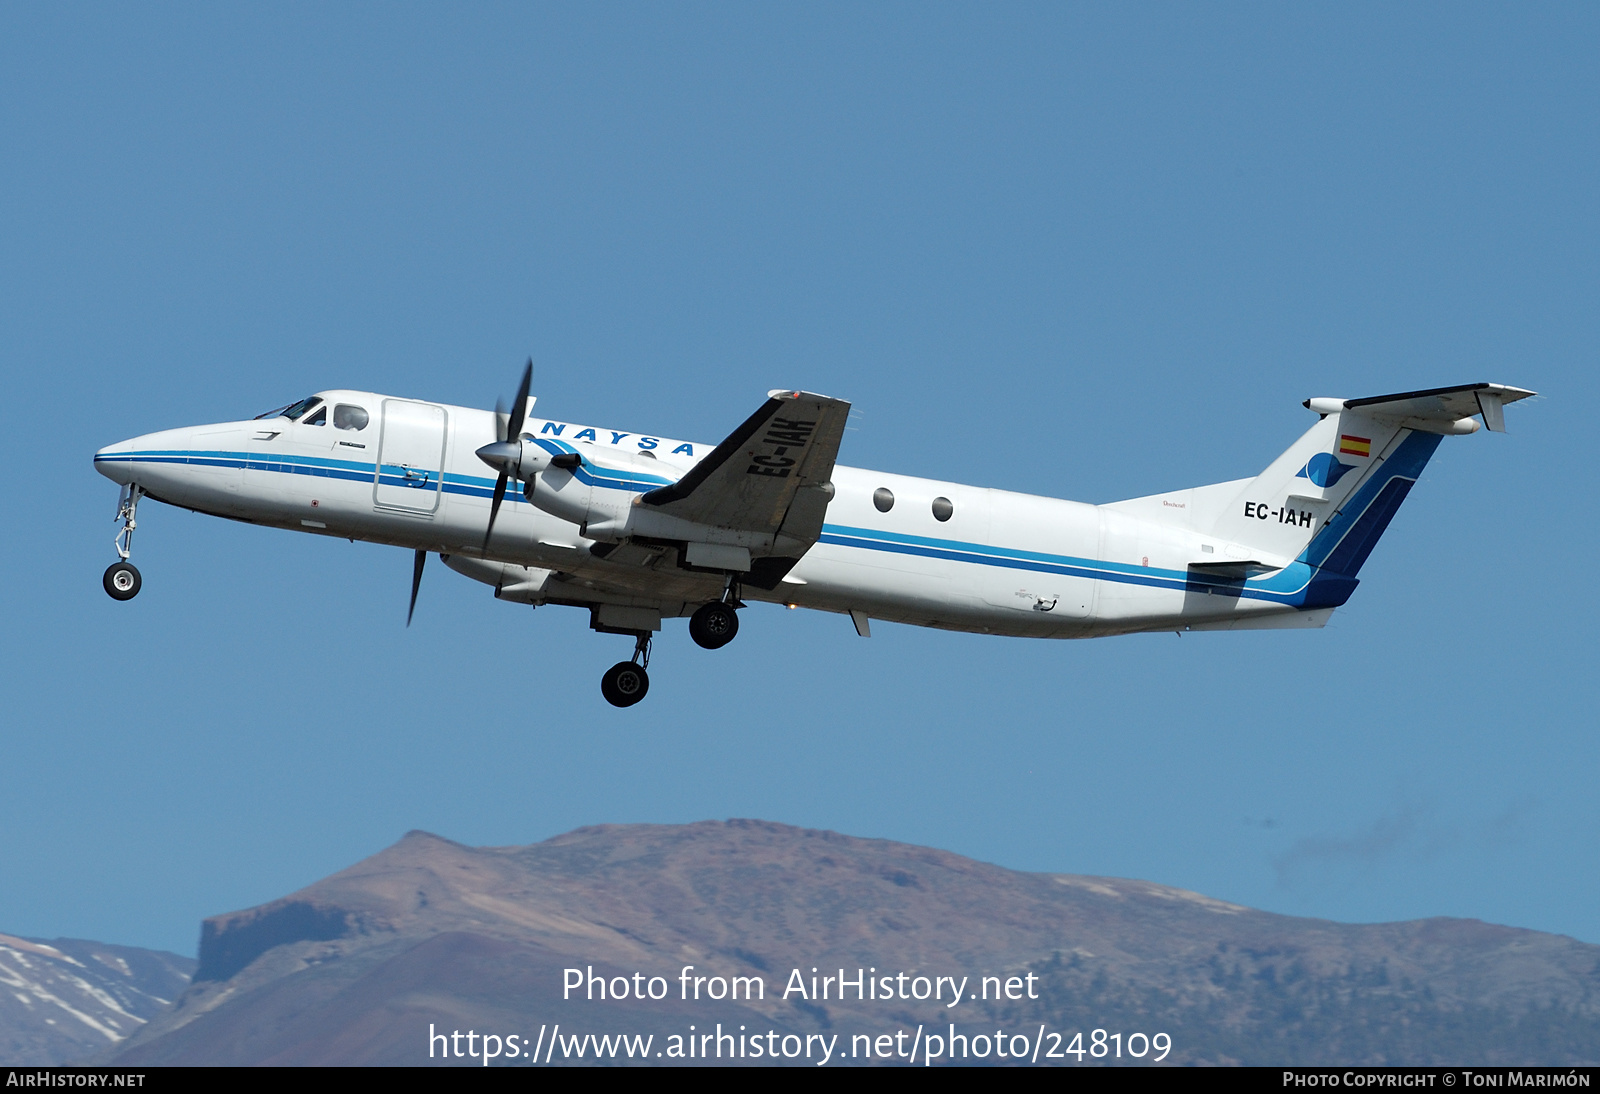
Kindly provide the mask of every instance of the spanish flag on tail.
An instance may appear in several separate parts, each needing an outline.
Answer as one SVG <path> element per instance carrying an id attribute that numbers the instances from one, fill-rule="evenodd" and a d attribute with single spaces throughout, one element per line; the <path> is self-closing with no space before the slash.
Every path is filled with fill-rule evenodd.
<path id="1" fill-rule="evenodd" d="M 1339 453 L 1366 458 L 1370 458 L 1371 439 L 1345 434 L 1341 434 L 1340 439 Z"/>

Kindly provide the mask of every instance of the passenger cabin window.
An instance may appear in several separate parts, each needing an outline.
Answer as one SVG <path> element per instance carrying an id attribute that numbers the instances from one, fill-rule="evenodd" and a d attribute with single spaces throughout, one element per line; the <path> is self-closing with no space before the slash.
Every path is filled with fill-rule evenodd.
<path id="1" fill-rule="evenodd" d="M 334 409 L 333 422 L 335 428 L 343 430 L 360 430 L 365 428 L 369 421 L 369 416 L 366 410 L 358 406 L 343 404 L 337 404 Z"/>
<path id="2" fill-rule="evenodd" d="M 889 489 L 880 487 L 873 493 L 873 502 L 878 511 L 885 513 L 889 512 L 894 504 L 894 495 Z"/>
<path id="3" fill-rule="evenodd" d="M 934 499 L 932 503 L 932 511 L 935 519 L 941 522 L 947 522 L 953 514 L 953 505 L 949 499 L 941 496 Z"/>
<path id="4" fill-rule="evenodd" d="M 325 425 L 327 421 L 327 409 L 325 406 L 320 408 L 312 415 L 304 419 L 302 424 L 317 426 Z"/>

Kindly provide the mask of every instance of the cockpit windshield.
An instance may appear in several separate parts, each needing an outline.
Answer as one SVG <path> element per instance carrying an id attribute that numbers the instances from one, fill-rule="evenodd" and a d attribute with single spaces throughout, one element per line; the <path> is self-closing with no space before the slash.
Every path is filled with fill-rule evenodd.
<path id="1" fill-rule="evenodd" d="M 257 415 L 253 420 L 261 420 L 279 417 L 286 417 L 292 420 L 297 420 L 322 401 L 318 396 L 311 396 L 286 406 Z"/>

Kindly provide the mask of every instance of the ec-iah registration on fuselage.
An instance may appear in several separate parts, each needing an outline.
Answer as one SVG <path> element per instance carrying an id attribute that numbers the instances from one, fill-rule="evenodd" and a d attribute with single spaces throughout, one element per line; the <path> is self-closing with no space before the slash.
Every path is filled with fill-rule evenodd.
<path id="1" fill-rule="evenodd" d="M 604 673 L 602 693 L 624 707 L 644 697 L 651 638 L 665 618 L 688 617 L 692 640 L 712 650 L 733 639 L 745 599 L 848 614 L 862 637 L 873 619 L 972 632 L 1044 638 L 1078 638 L 1147 631 L 1319 627 L 1353 594 L 1359 570 L 1444 436 L 1503 430 L 1503 407 L 1533 392 L 1485 383 L 1356 399 L 1309 399 L 1318 422 L 1257 476 L 1097 506 L 835 465 L 850 405 L 804 391 L 778 391 L 718 446 L 530 417 L 530 366 L 510 410 L 485 411 L 359 391 L 329 390 L 255 419 L 152 433 L 103 448 L 94 458 L 97 470 L 122 485 L 116 563 L 105 573 L 105 590 L 120 601 L 136 595 L 141 580 L 128 557 L 140 497 L 256 524 L 402 546 L 414 551 L 411 610 L 428 554 L 514 603 L 584 607 L 594 630 L 635 637 L 635 655 Z"/>

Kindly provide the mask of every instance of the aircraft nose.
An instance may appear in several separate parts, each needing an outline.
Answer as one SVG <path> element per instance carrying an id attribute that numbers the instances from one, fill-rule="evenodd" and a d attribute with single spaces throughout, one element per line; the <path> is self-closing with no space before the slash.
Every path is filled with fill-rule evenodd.
<path id="1" fill-rule="evenodd" d="M 94 466 L 105 476 L 124 486 L 135 479 L 145 485 L 145 479 L 173 463 L 172 457 L 189 448 L 194 430 L 190 428 L 179 428 L 138 436 L 103 448 L 94 455 Z"/>
<path id="2" fill-rule="evenodd" d="M 132 457 L 139 447 L 139 438 L 133 438 L 107 446 L 97 451 L 94 456 L 95 469 L 113 481 L 125 486 L 132 478 Z"/>

